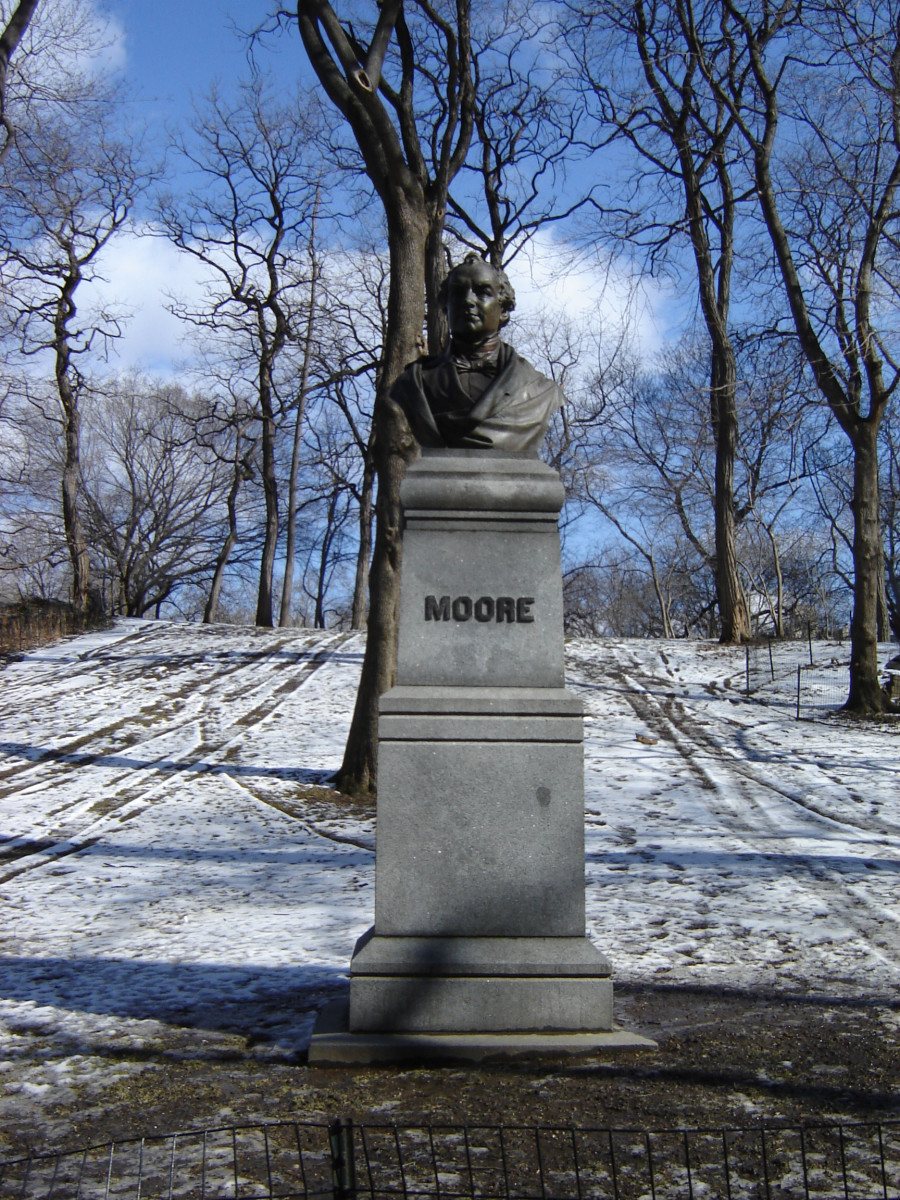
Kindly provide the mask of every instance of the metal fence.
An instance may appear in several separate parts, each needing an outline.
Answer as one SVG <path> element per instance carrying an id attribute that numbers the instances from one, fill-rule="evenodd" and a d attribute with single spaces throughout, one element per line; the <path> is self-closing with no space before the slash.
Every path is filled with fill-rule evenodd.
<path id="1" fill-rule="evenodd" d="M 812 666 L 815 660 L 812 637 L 808 636 L 802 640 L 794 639 L 789 640 L 772 638 L 747 644 L 745 648 L 745 692 L 749 696 L 768 688 L 780 680 L 793 679 L 799 666 Z M 827 643 L 831 653 L 839 644 Z"/>
<path id="2" fill-rule="evenodd" d="M 846 702 L 850 683 L 850 645 L 833 641 L 793 640 L 773 640 L 748 644 L 745 648 L 745 694 L 769 706 L 781 706 L 792 711 L 798 720 L 814 720 L 824 718 L 839 711 Z M 881 666 L 898 651 L 895 643 L 879 643 L 878 658 Z"/>
<path id="3" fill-rule="evenodd" d="M 746 1129 L 639 1130 L 508 1126 L 356 1126 L 344 1119 L 331 1125 L 294 1123 L 222 1128 L 118 1143 L 82 1151 L 0 1163 L 0 1200 L 272 1200 L 292 1197 L 327 1200 L 418 1200 L 689 1200 L 900 1200 L 900 1122 L 757 1127 Z"/>
<path id="4" fill-rule="evenodd" d="M 848 655 L 842 660 L 835 655 L 830 662 L 798 667 L 796 682 L 796 702 L 795 713 L 798 720 L 811 720 L 820 719 L 840 710 L 847 700 L 850 683 L 850 664 Z"/>

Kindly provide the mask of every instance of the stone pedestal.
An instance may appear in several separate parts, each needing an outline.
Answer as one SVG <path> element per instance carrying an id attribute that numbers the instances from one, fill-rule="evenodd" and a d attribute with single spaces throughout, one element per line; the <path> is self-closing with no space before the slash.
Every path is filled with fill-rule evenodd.
<path id="1" fill-rule="evenodd" d="M 400 492 L 405 516 L 397 684 L 380 700 L 375 925 L 358 943 L 351 965 L 349 1036 L 381 1052 L 361 1052 L 359 1061 L 390 1057 L 391 1038 L 408 1051 L 416 1043 L 424 1055 L 431 1038 L 440 1057 L 474 1037 L 483 1051 L 485 1037 L 541 1034 L 540 1047 L 583 1050 L 605 1044 L 651 1045 L 645 1039 L 613 1034 L 611 966 L 585 937 L 582 703 L 563 689 L 563 610 L 557 518 L 565 496 L 556 472 L 535 459 L 487 455 L 482 452 L 427 451 L 409 470 Z M 345 1034 L 340 1053 L 329 1053 L 342 1035 L 323 1033 L 314 1037 L 309 1061 L 352 1061 Z M 589 1048 L 572 1034 L 595 1034 Z"/>

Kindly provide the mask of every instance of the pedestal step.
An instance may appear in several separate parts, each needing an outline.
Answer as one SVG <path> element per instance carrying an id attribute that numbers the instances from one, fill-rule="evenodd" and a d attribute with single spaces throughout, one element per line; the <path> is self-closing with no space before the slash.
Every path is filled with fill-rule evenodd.
<path id="1" fill-rule="evenodd" d="M 442 1063 L 446 1064 L 553 1060 L 562 1056 L 599 1056 L 610 1058 L 628 1050 L 657 1048 L 655 1041 L 616 1026 L 609 1030 L 553 1033 L 544 1032 L 488 1033 L 419 1033 L 349 1032 L 347 1003 L 338 1000 L 320 1012 L 310 1044 L 308 1062 L 310 1066 L 374 1065 L 380 1063 Z"/>
<path id="2" fill-rule="evenodd" d="M 370 933 L 361 938 L 351 964 L 351 995 L 349 1025 L 350 1031 L 415 1032 L 473 1032 L 610 1030 L 612 1026 L 612 991 L 610 963 L 583 937 L 538 938 L 382 937 Z"/>

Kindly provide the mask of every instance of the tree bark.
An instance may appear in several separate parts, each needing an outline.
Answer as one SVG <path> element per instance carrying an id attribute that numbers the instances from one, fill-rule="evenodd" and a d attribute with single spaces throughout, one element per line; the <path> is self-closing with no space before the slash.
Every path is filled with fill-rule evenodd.
<path id="1" fill-rule="evenodd" d="M 358 520 L 359 538 L 351 620 L 351 629 L 360 631 L 363 627 L 367 609 L 367 582 L 372 546 L 373 499 L 375 476 L 375 469 L 370 446 L 365 454 L 362 484 L 360 491 Z"/>
<path id="2" fill-rule="evenodd" d="M 428 223 L 423 204 L 411 210 L 405 206 L 388 221 L 390 276 L 387 325 L 394 335 L 388 339 L 373 412 L 373 460 L 378 480 L 376 504 L 376 530 L 369 579 L 369 608 L 366 649 L 355 707 L 342 764 L 336 779 L 337 788 L 350 794 L 376 791 L 378 698 L 394 684 L 396 672 L 397 631 L 402 543 L 400 488 L 407 464 L 415 454 L 415 445 L 402 414 L 388 394 L 400 371 L 413 359 L 424 320 L 424 286 L 411 286 L 411 281 L 424 281 Z"/>
<path id="3" fill-rule="evenodd" d="M 674 637 L 669 614 L 668 606 L 657 568 L 655 557 L 651 551 L 649 558 L 653 586 L 659 607 L 664 639 L 670 639 Z"/>
<path id="4" fill-rule="evenodd" d="M 54 326 L 55 371 L 57 390 L 63 416 L 64 440 L 64 459 L 61 484 L 64 529 L 72 570 L 72 604 L 83 618 L 88 609 L 90 583 L 89 572 L 89 554 L 78 502 L 81 472 L 80 457 L 80 419 L 77 390 L 73 384 L 69 324 L 75 313 L 74 296 L 82 277 L 73 249 L 68 247 L 68 269 L 56 306 Z"/>
<path id="5" fill-rule="evenodd" d="M 234 470 L 232 482 L 227 499 L 227 506 L 229 530 L 216 561 L 208 599 L 204 610 L 203 623 L 212 623 L 216 621 L 219 602 L 224 581 L 225 570 L 232 551 L 238 540 L 237 517 L 237 497 L 244 477 L 241 451 L 242 439 L 239 431 L 236 435 Z"/>
<path id="6" fill-rule="evenodd" d="M 781 214 L 782 197 L 772 176 L 772 161 L 780 114 L 777 90 L 787 64 L 786 59 L 774 79 L 769 76 L 765 60 L 767 46 L 786 22 L 799 16 L 798 6 L 785 4 L 766 11 L 764 20 L 735 0 L 722 0 L 722 11 L 734 28 L 733 63 L 744 62 L 736 40 L 742 39 L 757 95 L 751 107 L 743 101 L 744 68 L 736 69 L 730 92 L 719 82 L 711 80 L 751 152 L 753 163 L 753 183 L 798 340 L 821 394 L 852 445 L 854 460 L 853 530 L 854 604 L 851 626 L 851 682 L 846 709 L 862 716 L 882 712 L 888 704 L 879 685 L 876 639 L 878 572 L 884 568 L 878 516 L 877 433 L 890 394 L 883 381 L 881 350 L 870 316 L 876 256 L 888 222 L 893 217 L 894 199 L 900 179 L 900 145 L 896 144 L 896 114 L 894 118 L 894 145 L 882 142 L 887 167 L 883 181 L 857 179 L 855 172 L 849 182 L 854 191 L 867 198 L 866 229 L 848 281 L 840 275 L 831 293 L 832 325 L 819 326 L 824 335 L 835 334 L 849 369 L 846 387 L 829 357 L 807 305 L 806 283 L 794 257 L 793 243 L 801 234 L 788 231 Z M 823 227 L 808 234 L 804 246 L 812 259 L 833 257 L 836 248 Z M 900 46 L 895 34 L 891 63 L 895 115 L 900 88 L 897 72 Z M 861 413 L 863 379 L 868 392 L 868 416 Z M 853 313 L 849 321 L 845 307 Z"/>
<path id="7" fill-rule="evenodd" d="M 720 620 L 720 643 L 731 644 L 746 640 L 750 634 L 749 612 L 740 582 L 735 541 L 734 466 L 738 440 L 735 355 L 729 332 L 730 291 L 734 257 L 735 201 L 725 153 L 731 129 L 722 100 L 715 100 L 715 119 L 701 119 L 696 54 L 688 54 L 677 89 L 669 77 L 670 63 L 657 61 L 661 51 L 654 22 L 666 20 L 639 0 L 634 4 L 635 32 L 644 76 L 651 89 L 659 116 L 658 124 L 675 151 L 697 275 L 701 310 L 711 342 L 710 383 L 711 424 L 715 447 L 715 491 L 714 500 L 715 554 L 714 569 Z M 710 175 L 719 195 L 708 199 Z M 687 16 L 681 13 L 673 18 L 680 28 Z M 710 228 L 716 237 L 716 244 L 711 243 Z"/>
<path id="8" fill-rule="evenodd" d="M 326 521 L 320 547 L 314 618 L 314 627 L 320 629 L 326 629 L 326 618 L 325 599 L 331 550 L 337 530 L 335 524 L 337 506 L 340 495 L 340 488 L 336 487 L 330 496 Z"/>
<path id="9" fill-rule="evenodd" d="M 420 140 L 414 96 L 415 82 L 423 64 L 416 62 L 416 51 L 401 3 L 383 3 L 369 50 L 360 46 L 350 28 L 342 25 L 328 0 L 297 0 L 298 25 L 307 55 L 327 95 L 351 127 L 367 174 L 382 203 L 386 220 L 390 261 L 390 281 L 382 365 L 373 408 L 373 457 L 378 481 L 375 540 L 369 577 L 370 604 L 366 648 L 354 715 L 337 784 L 344 792 L 373 792 L 376 786 L 378 697 L 394 683 L 401 555 L 400 481 L 416 447 L 400 411 L 389 401 L 389 392 L 401 370 L 415 357 L 424 322 L 426 288 L 432 300 L 449 184 L 463 165 L 471 138 L 474 97 L 469 22 L 469 0 L 455 0 L 455 24 L 429 5 L 421 5 L 445 57 L 425 67 L 446 66 L 446 95 L 441 96 L 434 123 Z M 392 34 L 396 34 L 401 82 L 393 88 L 379 75 L 385 51 Z M 438 336 L 439 318 L 433 317 L 428 339 Z"/>
<path id="10" fill-rule="evenodd" d="M 18 47 L 37 7 L 38 0 L 19 0 L 0 36 L 0 128 L 3 141 L 0 147 L 0 165 L 4 161 L 11 149 L 17 133 L 9 116 L 7 101 L 7 83 L 10 59 Z"/>
<path id="11" fill-rule="evenodd" d="M 739 575 L 735 536 L 736 532 L 734 497 L 734 468 L 738 437 L 738 422 L 735 398 L 736 386 L 736 372 L 733 350 L 726 334 L 725 344 L 713 349 L 711 369 L 711 394 L 712 424 L 715 446 L 715 569 L 720 618 L 720 643 L 725 644 L 739 644 L 750 637 L 749 611 Z"/>
<path id="12" fill-rule="evenodd" d="M 853 611 L 851 621 L 851 671 L 850 688 L 846 709 L 856 712 L 881 712 L 885 706 L 885 698 L 881 689 L 877 661 L 877 625 L 880 582 L 883 577 L 883 548 L 880 522 L 878 480 L 877 423 L 861 421 L 854 443 L 854 489 L 851 504 L 854 520 L 853 552 L 854 568 Z"/>
<path id="13" fill-rule="evenodd" d="M 63 400 L 66 411 L 64 422 L 65 456 L 61 484 L 63 514 L 65 534 L 72 570 L 72 604 L 82 617 L 87 612 L 89 596 L 89 555 L 78 505 L 80 474 L 80 420 L 77 406 Z"/>
<path id="14" fill-rule="evenodd" d="M 269 388 L 260 388 L 260 399 L 262 414 L 262 480 L 265 502 L 265 534 L 260 566 L 257 605 L 255 620 L 257 626 L 274 627 L 273 601 L 273 586 L 274 566 L 278 535 L 278 491 L 275 458 L 275 420 L 271 405 L 271 394 Z"/>
<path id="15" fill-rule="evenodd" d="M 720 621 L 720 643 L 737 645 L 750 637 L 749 615 L 739 576 L 735 539 L 734 468 L 739 433 L 736 398 L 737 374 L 735 355 L 728 328 L 731 275 L 733 264 L 734 206 L 730 182 L 720 155 L 717 173 L 722 199 L 718 261 L 716 269 L 704 218 L 701 182 L 694 169 L 692 149 L 685 139 L 679 145 L 683 182 L 699 285 L 701 307 L 711 342 L 710 381 L 711 423 L 715 448 L 714 520 L 715 532 L 715 575 Z"/>
<path id="16" fill-rule="evenodd" d="M 878 575 L 877 633 L 877 641 L 882 642 L 891 640 L 891 633 L 890 612 L 887 595 L 886 565 L 883 560 L 882 568 Z M 882 558 L 884 561 L 884 543 L 882 530 L 880 537 L 882 548 Z"/>
<path id="17" fill-rule="evenodd" d="M 306 405 L 316 312 L 318 275 L 319 269 L 315 254 L 316 215 L 318 208 L 318 191 L 311 225 L 310 246 L 311 276 L 308 313 L 304 337 L 303 357 L 299 382 L 288 488 L 288 506 L 285 563 L 279 619 L 279 626 L 286 627 L 290 624 L 295 554 L 296 524 L 296 496 L 303 422 Z"/>
<path id="18" fill-rule="evenodd" d="M 443 242 L 443 231 L 445 211 L 433 216 L 433 222 L 426 241 L 425 258 L 425 283 L 427 326 L 427 347 L 429 355 L 439 355 L 449 340 L 449 328 L 445 309 L 439 300 L 439 292 L 446 275 L 447 267 Z"/>

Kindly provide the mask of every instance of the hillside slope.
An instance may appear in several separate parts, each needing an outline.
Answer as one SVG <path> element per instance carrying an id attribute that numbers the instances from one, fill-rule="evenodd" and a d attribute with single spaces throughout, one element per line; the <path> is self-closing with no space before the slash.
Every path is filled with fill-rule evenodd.
<path id="1" fill-rule="evenodd" d="M 0 1070 L 9 1086 L 0 1105 L 0 1125 L 27 1091 L 46 1100 L 135 1075 L 142 1056 L 246 1053 L 261 1062 L 291 1063 L 303 1052 L 317 1007 L 343 986 L 354 941 L 372 921 L 375 817 L 336 798 L 326 784 L 339 763 L 361 659 L 362 639 L 341 634 L 123 621 L 110 630 L 63 641 L 7 664 L 0 672 Z M 875 1005 L 895 1035 L 900 962 L 900 799 L 897 729 L 793 721 L 789 703 L 761 706 L 742 699 L 743 653 L 700 642 L 574 641 L 567 648 L 567 683 L 585 702 L 587 896 L 590 933 L 612 961 L 621 998 L 673 989 Z"/>

